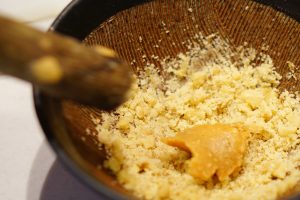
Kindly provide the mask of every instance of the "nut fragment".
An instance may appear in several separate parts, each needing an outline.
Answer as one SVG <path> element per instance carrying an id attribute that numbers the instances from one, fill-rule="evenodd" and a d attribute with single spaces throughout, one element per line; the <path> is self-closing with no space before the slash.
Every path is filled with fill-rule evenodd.
<path id="1" fill-rule="evenodd" d="M 34 61 L 30 64 L 30 68 L 33 76 L 35 77 L 37 81 L 46 84 L 53 84 L 57 83 L 61 80 L 63 76 L 63 72 L 59 63 L 56 58 L 55 58 L 51 56 L 44 56 Z"/>
<path id="2" fill-rule="evenodd" d="M 99 45 L 97 46 L 94 47 L 94 48 L 97 52 L 103 56 L 112 58 L 117 57 L 117 53 L 113 50 L 109 48 Z"/>

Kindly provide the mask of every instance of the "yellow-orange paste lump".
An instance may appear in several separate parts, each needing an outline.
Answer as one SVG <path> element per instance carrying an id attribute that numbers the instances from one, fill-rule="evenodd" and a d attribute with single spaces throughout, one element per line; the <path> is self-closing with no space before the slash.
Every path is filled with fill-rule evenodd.
<path id="1" fill-rule="evenodd" d="M 176 147 L 188 152 L 191 152 L 192 156 L 191 160 L 189 160 L 187 172 L 196 178 L 201 181 L 208 181 L 215 174 L 221 182 L 234 173 L 239 171 L 243 162 L 243 158 L 247 148 L 248 139 L 249 133 L 247 129 L 237 124 L 228 125 L 226 124 L 215 124 L 213 125 L 199 125 L 184 131 L 171 138 L 165 138 L 163 141 L 169 145 Z"/>

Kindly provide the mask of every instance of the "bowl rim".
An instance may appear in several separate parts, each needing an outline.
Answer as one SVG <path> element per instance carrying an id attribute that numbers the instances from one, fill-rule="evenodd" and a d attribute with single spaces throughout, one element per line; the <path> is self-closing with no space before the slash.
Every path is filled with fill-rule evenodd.
<path id="1" fill-rule="evenodd" d="M 145 3 L 152 0 L 100 0 L 102 1 L 94 0 L 72 0 L 63 10 L 58 16 L 49 28 L 49 31 L 53 31 L 73 37 L 78 40 L 82 40 L 90 33 L 99 26 L 99 24 L 118 12 L 139 4 Z M 129 199 L 98 181 L 78 166 L 69 156 L 58 142 L 54 135 L 53 128 L 49 123 L 49 115 L 47 106 L 49 98 L 53 99 L 44 94 L 39 88 L 33 85 L 33 98 L 35 109 L 35 111 L 41 127 L 52 149 L 56 154 L 58 159 L 77 179 L 101 197 L 105 197 L 107 199 L 114 199 L 116 200 Z M 277 0 L 269 1 L 271 0 L 254 0 L 260 3 L 271 6 L 277 10 L 286 14 L 297 20 L 299 23 L 300 19 L 300 1 L 296 0 L 287 1 Z M 110 8 L 101 13 L 97 13 L 97 6 L 105 8 Z M 293 200 L 300 199 L 300 194 L 299 194 L 289 199 Z M 86 23 L 79 23 L 83 21 Z"/>

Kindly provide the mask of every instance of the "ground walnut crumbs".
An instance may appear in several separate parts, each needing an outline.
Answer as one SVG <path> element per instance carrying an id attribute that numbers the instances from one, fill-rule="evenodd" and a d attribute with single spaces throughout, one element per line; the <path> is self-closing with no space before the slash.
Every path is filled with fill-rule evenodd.
<path id="1" fill-rule="evenodd" d="M 280 92 L 276 87 L 280 82 L 281 76 L 274 71 L 272 60 L 269 56 L 257 53 L 252 49 L 243 47 L 232 50 L 227 43 L 216 36 L 203 37 L 199 35 L 197 44 L 191 45 L 190 50 L 185 54 L 181 54 L 175 59 L 163 62 L 164 69 L 168 73 L 168 77 L 162 78 L 152 65 L 146 67 L 144 72 L 137 78 L 128 101 L 113 113 L 103 113 L 100 121 L 96 126 L 99 141 L 103 144 L 109 155 L 104 166 L 113 171 L 120 183 L 137 196 L 146 199 L 250 199 L 275 199 L 293 187 L 300 179 L 300 151 L 299 147 L 300 137 L 300 100 L 288 91 Z M 190 157 L 189 153 L 163 143 L 162 138 L 174 137 L 178 133 L 197 125 L 214 124 L 227 124 L 241 123 L 250 128 L 249 143 L 244 158 L 242 168 L 235 177 L 228 177 L 221 181 L 209 180 L 205 183 L 201 183 L 187 172 L 186 162 Z"/>

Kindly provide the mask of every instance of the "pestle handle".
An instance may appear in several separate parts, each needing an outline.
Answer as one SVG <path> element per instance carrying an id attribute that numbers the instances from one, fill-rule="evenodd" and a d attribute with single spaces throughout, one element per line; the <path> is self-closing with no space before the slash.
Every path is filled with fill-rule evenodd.
<path id="1" fill-rule="evenodd" d="M 97 46 L 93 48 L 85 46 L 75 39 L 50 32 L 45 33 L 7 18 L 0 16 L 0 72 L 17 77 L 30 82 L 39 87 L 43 92 L 56 97 L 73 100 L 85 104 L 99 107 L 103 109 L 113 109 L 125 100 L 125 95 L 131 84 L 131 69 L 126 63 L 119 59 L 114 51 L 105 47 Z"/>

